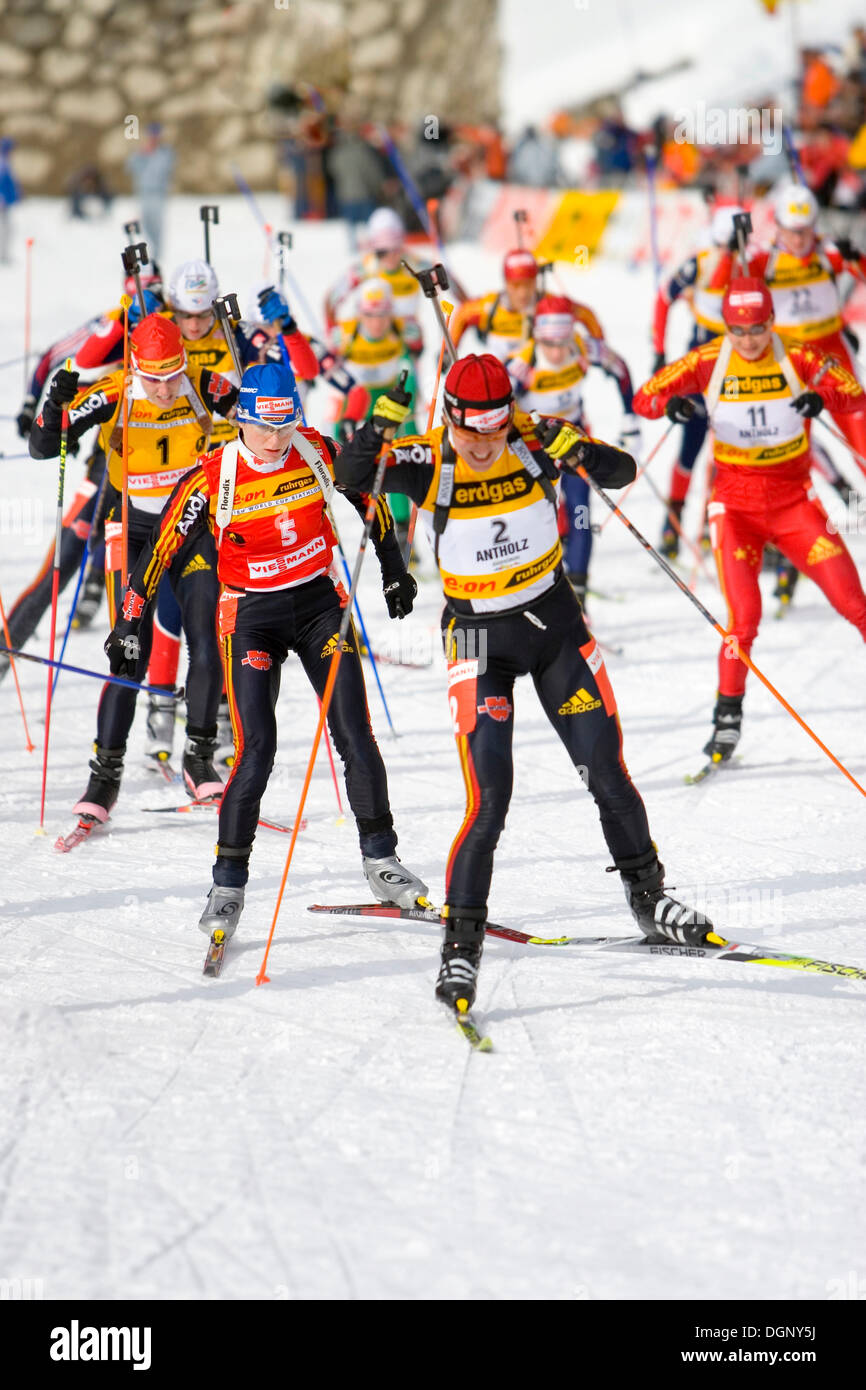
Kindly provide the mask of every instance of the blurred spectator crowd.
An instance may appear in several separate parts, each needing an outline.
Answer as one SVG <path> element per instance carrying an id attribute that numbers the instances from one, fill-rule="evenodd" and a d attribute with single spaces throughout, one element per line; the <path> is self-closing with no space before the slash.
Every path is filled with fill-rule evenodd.
<path id="1" fill-rule="evenodd" d="M 759 121 L 738 132 L 728 144 L 686 139 L 673 118 L 662 114 L 645 130 L 629 127 L 617 97 L 603 98 L 585 108 L 555 112 L 543 125 L 527 126 L 509 141 L 494 121 L 475 125 L 448 124 L 428 115 L 414 127 L 392 123 L 388 128 L 368 122 L 353 97 L 306 88 L 277 87 L 270 94 L 284 187 L 300 218 L 345 217 L 358 228 L 378 205 L 388 204 L 397 209 L 410 229 L 419 225 L 394 161 L 402 162 L 423 199 L 443 197 L 453 184 L 485 179 L 533 187 L 617 188 L 628 184 L 642 171 L 648 154 L 655 155 L 661 186 L 696 187 L 710 197 L 719 194 L 743 195 L 745 182 L 754 193 L 763 192 L 789 174 L 788 155 L 776 146 L 772 152 L 762 143 Z M 822 206 L 866 210 L 866 25 L 857 25 L 843 43 L 825 50 L 802 48 L 795 92 L 796 110 L 782 100 L 806 179 Z M 752 109 L 770 114 L 781 106 L 778 93 L 756 93 Z"/>

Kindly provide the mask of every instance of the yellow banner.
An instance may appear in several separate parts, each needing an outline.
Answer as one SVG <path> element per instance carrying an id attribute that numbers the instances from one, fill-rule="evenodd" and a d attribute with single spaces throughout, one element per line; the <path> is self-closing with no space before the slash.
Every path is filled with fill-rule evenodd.
<path id="1" fill-rule="evenodd" d="M 579 265 L 587 263 L 598 246 L 608 219 L 618 203 L 619 195 L 617 191 L 582 192 L 572 190 L 562 195 L 551 221 L 533 252 L 540 261 L 554 260 L 571 262 Z"/>

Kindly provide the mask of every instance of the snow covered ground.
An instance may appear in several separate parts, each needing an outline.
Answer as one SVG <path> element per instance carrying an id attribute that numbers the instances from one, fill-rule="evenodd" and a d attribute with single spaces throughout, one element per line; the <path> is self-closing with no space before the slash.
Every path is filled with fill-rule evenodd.
<path id="1" fill-rule="evenodd" d="M 285 835 L 259 831 L 244 919 L 219 982 L 201 979 L 204 939 L 195 926 L 209 882 L 217 818 L 144 816 L 141 809 L 184 799 L 142 767 L 142 718 L 133 731 L 123 789 L 109 832 L 62 858 L 51 849 L 84 785 L 99 685 L 64 674 L 54 706 L 45 837 L 37 837 L 41 752 L 26 753 L 11 679 L 1 687 L 3 876 L 0 885 L 0 1081 L 4 1136 L 0 1150 L 0 1278 L 42 1279 L 45 1297 L 261 1299 L 824 1299 L 864 1285 L 864 985 L 760 967 L 527 948 L 489 940 L 478 999 L 496 1051 L 474 1056 L 432 1005 L 439 936 L 432 927 L 312 917 L 306 905 L 366 898 L 353 826 L 339 826 L 326 761 L 317 769 L 263 988 L 255 985 L 287 846 Z M 757 682 L 750 683 L 740 768 L 694 788 L 682 779 L 701 765 L 715 691 L 716 635 L 615 520 L 596 543 L 590 616 L 598 637 L 623 652 L 607 658 L 624 725 L 626 759 L 645 800 L 670 881 L 735 937 L 865 966 L 863 800 Z M 633 931 L 592 807 L 526 683 L 517 688 L 516 791 L 496 862 L 491 918 L 550 935 Z M 388 624 L 374 562 L 362 576 L 362 605 L 374 639 L 435 656 L 428 670 L 384 666 L 381 673 L 399 738 L 390 738 L 371 679 L 369 706 L 387 765 L 401 853 L 441 900 L 444 863 L 464 807 L 435 635 L 441 598 L 429 577 L 408 622 Z M 863 644 L 807 582 L 784 622 L 774 622 L 769 610 L 753 657 L 856 776 L 865 782 Z M 35 243 L 35 344 L 43 344 L 116 300 L 125 205 L 98 227 L 71 226 L 54 204 L 31 202 L 17 216 Z M 37 567 L 54 531 L 55 464 L 3 461 L 0 503 L 0 586 L 7 608 Z M 601 260 L 565 282 L 594 305 L 640 381 L 649 363 L 650 271 Z M 316 705 L 297 665 L 287 663 L 280 702 L 281 744 L 264 812 L 285 822 L 293 817 L 314 728 Z M 224 199 L 213 251 L 224 289 L 243 290 L 262 273 L 260 234 L 242 201 Z M 339 226 L 297 226 L 293 270 L 313 306 L 344 263 L 348 245 Z M 0 361 L 21 352 L 22 261 L 0 272 L 4 316 Z M 167 265 L 200 251 L 197 203 L 179 199 L 172 208 Z M 602 377 L 588 391 L 595 431 L 615 439 L 620 415 L 616 392 Z M 473 290 L 497 284 L 497 264 L 475 248 L 456 246 L 452 261 Z M 20 673 L 35 742 L 41 746 L 45 669 L 27 664 Z M 627 511 L 653 541 L 660 530 L 659 504 L 639 484 Z M 71 638 L 69 658 L 102 671 L 103 628 Z M 6 415 L 19 408 L 20 367 L 0 373 Z M 13 423 L 0 421 L 0 451 L 20 451 Z M 651 470 L 663 488 L 673 452 L 668 442 Z M 697 594 L 724 619 L 716 588 L 701 578 Z M 857 563 L 866 566 L 866 538 L 849 536 Z M 342 507 L 350 551 L 358 527 Z M 47 617 L 32 648 L 47 650 Z M 279 202 L 262 200 L 279 227 Z"/>

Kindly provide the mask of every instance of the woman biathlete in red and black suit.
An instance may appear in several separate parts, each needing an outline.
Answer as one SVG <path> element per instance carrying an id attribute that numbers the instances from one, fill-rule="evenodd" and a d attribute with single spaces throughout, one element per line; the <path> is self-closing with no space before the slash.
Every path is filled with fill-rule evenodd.
<path id="1" fill-rule="evenodd" d="M 325 506 L 333 485 L 334 442 L 301 423 L 301 406 L 293 374 L 285 364 L 254 365 L 244 372 L 238 400 L 240 438 L 206 455 L 178 484 L 167 503 L 151 542 L 135 567 L 119 620 L 105 646 L 118 673 L 134 653 L 138 628 L 161 577 L 188 538 L 211 527 L 216 537 L 220 585 L 218 627 L 235 743 L 235 763 L 220 804 L 219 840 L 209 901 L 199 925 L 208 933 L 218 925 L 231 935 L 240 915 L 260 806 L 278 747 L 275 709 L 282 663 L 293 649 L 321 699 L 342 618 L 341 595 L 330 576 L 335 538 Z M 345 646 L 328 715 L 329 727 L 344 765 L 348 798 L 357 822 L 365 875 L 377 899 L 412 907 L 428 888 L 398 861 L 384 765 L 371 729 L 360 657 L 353 638 Z M 388 507 L 380 500 L 371 536 L 382 568 L 384 590 L 390 616 L 402 618 L 411 611 L 417 586 L 405 569 Z M 369 499 L 357 492 L 345 493 L 363 516 Z"/>

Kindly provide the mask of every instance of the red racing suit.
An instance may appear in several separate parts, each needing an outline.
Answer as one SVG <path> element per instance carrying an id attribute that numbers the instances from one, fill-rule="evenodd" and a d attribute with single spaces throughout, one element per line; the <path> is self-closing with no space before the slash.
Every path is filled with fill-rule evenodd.
<path id="1" fill-rule="evenodd" d="M 710 532 L 722 590 L 728 607 L 728 632 L 719 656 L 719 694 L 740 696 L 745 688 L 747 669 L 739 659 L 739 651 L 749 654 L 762 616 L 759 580 L 764 544 L 770 542 L 820 587 L 834 607 L 866 637 L 866 598 L 854 562 L 818 500 L 811 484 L 808 426 L 792 405 L 802 391 L 817 391 L 832 413 L 843 415 L 866 407 L 866 397 L 854 376 L 809 345 L 787 348 L 775 334 L 767 351 L 754 363 L 740 357 L 730 339 L 720 336 L 659 371 L 640 388 L 633 401 L 636 414 L 657 420 L 673 395 L 704 395 L 714 439 L 715 481 L 709 509 Z"/>

